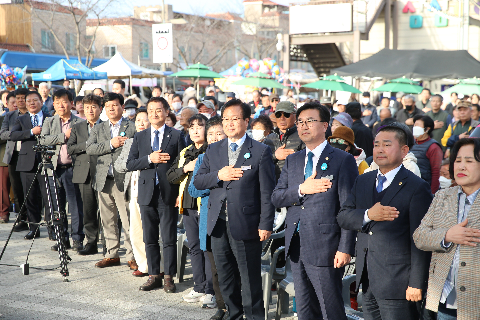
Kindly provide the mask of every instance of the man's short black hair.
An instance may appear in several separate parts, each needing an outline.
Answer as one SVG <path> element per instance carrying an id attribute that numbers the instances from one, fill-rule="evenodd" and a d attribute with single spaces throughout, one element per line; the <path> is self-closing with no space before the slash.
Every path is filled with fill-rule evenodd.
<path id="1" fill-rule="evenodd" d="M 432 96 L 431 99 L 435 98 L 439 98 L 442 103 L 443 101 L 443 96 L 439 94 L 436 94 Z"/>
<path id="2" fill-rule="evenodd" d="M 182 101 L 182 96 L 179 94 L 175 94 L 172 96 L 172 100 L 177 97 Z"/>
<path id="3" fill-rule="evenodd" d="M 422 91 L 428 91 L 431 96 L 431 90 L 427 88 L 423 88 Z"/>
<path id="4" fill-rule="evenodd" d="M 84 96 L 76 96 L 74 100 L 74 103 L 76 106 L 77 102 L 82 102 L 83 104 L 83 100 Z"/>
<path id="5" fill-rule="evenodd" d="M 28 94 L 29 90 L 25 88 L 19 88 L 15 90 L 15 94 L 16 96 L 18 95 L 22 95 L 26 96 Z"/>
<path id="6" fill-rule="evenodd" d="M 217 99 L 213 96 L 206 96 L 202 99 L 205 100 L 211 100 L 215 107 L 219 106 L 218 105 Z"/>
<path id="7" fill-rule="evenodd" d="M 193 99 L 195 101 L 195 105 L 199 104 L 198 103 L 198 99 L 194 96 L 193 96 L 189 98 L 187 102 L 188 104 L 189 101 Z"/>
<path id="8" fill-rule="evenodd" d="M 226 109 L 233 106 L 240 106 L 242 110 L 242 114 L 243 120 L 248 119 L 250 119 L 251 114 L 251 110 L 250 106 L 245 103 L 244 103 L 239 99 L 230 99 L 232 100 L 226 102 L 222 108 L 221 111 L 222 117 L 223 119 L 223 115 Z"/>
<path id="9" fill-rule="evenodd" d="M 345 112 L 351 116 L 351 117 L 354 121 L 357 120 L 361 119 L 362 114 L 361 110 L 361 106 L 360 103 L 356 102 L 351 102 L 346 105 L 346 109 Z"/>
<path id="10" fill-rule="evenodd" d="M 152 92 L 156 89 L 160 90 L 160 92 L 163 92 L 161 87 L 159 86 L 155 86 L 152 88 Z"/>
<path id="11" fill-rule="evenodd" d="M 157 102 L 162 104 L 163 108 L 168 111 L 169 109 L 170 111 L 170 107 L 167 101 L 162 97 L 152 97 L 146 102 L 148 103 L 146 105 L 148 110 L 148 105 L 151 103 L 157 103 Z"/>
<path id="12" fill-rule="evenodd" d="M 88 94 L 83 98 L 82 102 L 85 106 L 85 104 L 94 105 L 92 104 L 98 105 L 101 109 L 102 107 L 102 98 L 99 96 L 95 95 L 92 93 L 93 94 Z"/>
<path id="13" fill-rule="evenodd" d="M 318 110 L 321 121 L 329 123 L 330 121 L 330 113 L 327 107 L 323 105 L 322 105 L 317 101 L 313 101 L 306 103 L 301 107 L 297 110 L 296 115 L 297 120 L 301 113 L 302 112 L 306 110 L 313 109 Z"/>
<path id="14" fill-rule="evenodd" d="M 479 110 L 480 112 L 480 108 L 479 104 L 473 104 L 471 105 L 473 109 L 474 106 L 478 112 Z M 8 95 L 7 98 L 8 100 Z"/>
<path id="15" fill-rule="evenodd" d="M 223 129 L 222 123 L 222 119 L 220 116 L 216 115 L 217 116 L 212 117 L 207 121 L 205 130 L 206 134 L 210 128 L 218 125 L 222 127 Z"/>
<path id="16" fill-rule="evenodd" d="M 7 103 L 8 101 L 11 97 L 15 97 L 15 93 L 14 91 L 10 91 L 9 93 L 8 91 L 8 94 L 6 98 Z"/>
<path id="17" fill-rule="evenodd" d="M 106 92 L 103 98 L 103 103 L 105 106 L 106 102 L 117 100 L 118 100 L 121 105 L 123 106 L 124 104 L 124 98 L 122 95 L 112 92 Z"/>
<path id="18" fill-rule="evenodd" d="M 456 92 L 451 92 L 450 96 L 452 96 L 454 93 L 458 98 L 458 93 Z"/>
<path id="19" fill-rule="evenodd" d="M 129 99 L 125 100 L 125 105 L 129 104 L 133 105 L 137 108 L 138 107 L 138 103 L 137 100 L 133 99 Z"/>
<path id="20" fill-rule="evenodd" d="M 383 95 L 382 100 L 385 99 L 390 100 L 390 97 L 384 96 Z"/>
<path id="21" fill-rule="evenodd" d="M 3 97 L 3 95 L 7 94 L 10 92 L 7 90 L 3 90 L 1 91 L 0 92 L 0 99 L 4 98 Z"/>
<path id="22" fill-rule="evenodd" d="M 451 177 L 454 177 L 454 164 L 456 160 L 459 151 L 461 147 L 468 145 L 473 145 L 474 147 L 474 157 L 477 162 L 480 162 L 480 139 L 476 138 L 465 138 L 458 140 L 454 145 L 451 150 L 449 161 L 449 172 Z"/>
<path id="23" fill-rule="evenodd" d="M 28 96 L 32 95 L 36 95 L 40 100 L 40 102 L 42 102 L 43 105 L 43 100 L 39 92 L 35 91 L 31 91 L 27 90 L 27 94 L 25 96 L 25 100 L 26 100 Z"/>
<path id="24" fill-rule="evenodd" d="M 398 122 L 394 122 L 379 128 L 377 134 L 383 131 L 388 132 L 394 132 L 400 146 L 404 146 L 405 145 L 409 147 L 410 148 L 412 148 L 414 144 L 414 139 L 413 135 L 408 127 L 404 124 Z"/>
<path id="25" fill-rule="evenodd" d="M 63 88 L 55 91 L 53 95 L 53 101 L 62 97 L 67 96 L 68 100 L 71 102 L 73 102 L 73 97 L 71 92 L 70 91 Z"/>
<path id="26" fill-rule="evenodd" d="M 120 84 L 122 89 L 125 89 L 125 82 L 122 80 L 118 79 L 114 81 L 113 84 L 117 84 L 116 83 Z"/>
<path id="27" fill-rule="evenodd" d="M 102 88 L 98 87 L 99 88 L 95 88 L 92 92 L 92 93 L 96 90 L 101 90 L 102 94 L 104 94 L 104 90 Z"/>

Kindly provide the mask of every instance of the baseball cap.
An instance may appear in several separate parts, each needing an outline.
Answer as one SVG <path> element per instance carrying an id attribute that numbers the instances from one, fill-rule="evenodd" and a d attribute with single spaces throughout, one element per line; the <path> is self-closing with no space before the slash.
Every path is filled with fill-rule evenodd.
<path id="1" fill-rule="evenodd" d="M 211 91 L 215 92 L 215 88 L 212 86 L 208 87 L 207 87 L 205 91 L 207 93 L 209 93 Z"/>
<path id="2" fill-rule="evenodd" d="M 127 102 L 127 103 L 124 107 L 124 109 L 128 109 L 131 108 L 135 109 L 138 107 L 132 103 Z"/>
<path id="3" fill-rule="evenodd" d="M 331 119 L 333 120 L 331 121 L 335 120 L 339 121 L 341 124 L 349 128 L 351 128 L 353 124 L 353 120 L 350 115 L 344 112 L 340 113 Z M 278 110 L 278 107 L 277 108 Z"/>
<path id="4" fill-rule="evenodd" d="M 336 101 L 337 105 L 345 105 L 345 107 L 348 103 L 348 100 L 346 99 L 341 99 Z"/>
<path id="5" fill-rule="evenodd" d="M 274 100 L 272 99 L 276 99 L 280 100 L 279 96 L 276 94 L 271 94 L 270 97 L 270 101 Z"/>
<path id="6" fill-rule="evenodd" d="M 226 95 L 226 97 L 233 98 L 237 97 L 236 96 L 234 92 L 227 92 Z"/>
<path id="7" fill-rule="evenodd" d="M 214 110 L 215 110 L 215 107 L 212 101 L 210 100 L 205 100 L 203 101 L 198 103 L 197 105 L 197 109 L 198 109 L 203 105 L 208 108 Z"/>
<path id="8" fill-rule="evenodd" d="M 283 112 L 288 113 L 290 114 L 295 113 L 295 106 L 292 102 L 288 101 L 281 101 L 277 106 L 275 110 L 275 114 L 277 112 Z"/>

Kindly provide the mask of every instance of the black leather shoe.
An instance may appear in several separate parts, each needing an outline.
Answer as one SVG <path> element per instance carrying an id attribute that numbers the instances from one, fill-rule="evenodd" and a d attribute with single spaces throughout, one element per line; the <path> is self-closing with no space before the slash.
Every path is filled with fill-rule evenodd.
<path id="1" fill-rule="evenodd" d="M 222 309 L 218 309 L 216 313 L 209 319 L 212 320 L 222 320 L 224 319 L 225 311 Z"/>
<path id="2" fill-rule="evenodd" d="M 83 250 L 83 241 L 73 240 L 72 250 L 77 251 Z"/>
<path id="3" fill-rule="evenodd" d="M 71 247 L 69 240 L 65 240 L 65 247 L 67 250 L 72 248 Z M 58 251 L 58 243 L 57 243 L 51 247 L 51 250 L 54 251 Z"/>
<path id="4" fill-rule="evenodd" d="M 149 291 L 154 289 L 157 288 L 161 288 L 162 286 L 162 280 L 160 276 L 158 275 L 150 275 L 146 283 L 145 283 L 141 286 L 140 286 L 139 290 L 145 291 Z"/>
<path id="5" fill-rule="evenodd" d="M 37 232 L 31 231 L 29 231 L 25 237 L 24 238 L 24 239 L 29 240 L 31 240 L 35 238 L 39 238 L 40 236 L 40 232 L 38 229 Z"/>
<path id="6" fill-rule="evenodd" d="M 87 255 L 96 254 L 98 253 L 98 249 L 97 244 L 90 244 L 88 242 L 85 246 L 85 247 L 83 250 L 79 250 L 78 253 L 80 255 Z"/>
<path id="7" fill-rule="evenodd" d="M 28 224 L 25 222 L 21 221 L 13 228 L 14 232 L 28 231 L 29 229 Z"/>

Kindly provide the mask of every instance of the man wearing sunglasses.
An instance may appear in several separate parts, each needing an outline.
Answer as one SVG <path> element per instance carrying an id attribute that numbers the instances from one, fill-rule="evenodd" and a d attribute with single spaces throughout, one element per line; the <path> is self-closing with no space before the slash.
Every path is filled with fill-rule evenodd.
<path id="1" fill-rule="evenodd" d="M 271 94 L 269 99 L 270 103 L 270 108 L 267 108 L 265 104 L 264 105 L 264 110 L 263 110 L 259 113 L 262 114 L 269 116 L 273 113 L 275 113 L 277 105 L 279 104 L 280 100 L 279 96 L 276 94 Z"/>
<path id="2" fill-rule="evenodd" d="M 274 114 L 276 119 L 277 127 L 274 131 L 277 134 L 272 138 L 275 148 L 273 158 L 275 165 L 277 181 L 279 178 L 287 156 L 305 148 L 305 144 L 300 140 L 295 123 L 296 119 L 295 112 L 295 105 L 288 101 L 282 101 L 277 106 Z"/>

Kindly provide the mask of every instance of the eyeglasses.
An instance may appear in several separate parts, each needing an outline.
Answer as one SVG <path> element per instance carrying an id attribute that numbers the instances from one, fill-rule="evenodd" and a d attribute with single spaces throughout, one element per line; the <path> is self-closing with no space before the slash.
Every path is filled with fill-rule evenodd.
<path id="1" fill-rule="evenodd" d="M 278 99 L 272 99 L 272 102 L 280 102 L 280 100 Z"/>
<path id="2" fill-rule="evenodd" d="M 292 114 L 281 111 L 277 111 L 279 112 L 275 112 L 275 117 L 277 118 L 281 118 L 282 116 L 282 115 L 286 118 L 290 118 L 290 115 Z"/>
<path id="3" fill-rule="evenodd" d="M 333 138 L 328 141 L 331 143 L 346 144 L 348 144 L 344 139 L 334 138 Z"/>
<path id="4" fill-rule="evenodd" d="M 317 122 L 326 122 L 324 121 L 323 121 L 315 119 L 308 119 L 304 121 L 302 120 L 298 120 L 295 122 L 297 126 L 298 127 L 302 127 L 304 124 L 308 126 L 309 127 L 313 127 L 314 123 Z"/>
<path id="5" fill-rule="evenodd" d="M 238 122 L 243 119 L 240 118 L 234 117 L 230 119 L 226 118 L 222 118 L 222 121 L 225 122 Z"/>

